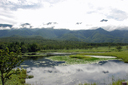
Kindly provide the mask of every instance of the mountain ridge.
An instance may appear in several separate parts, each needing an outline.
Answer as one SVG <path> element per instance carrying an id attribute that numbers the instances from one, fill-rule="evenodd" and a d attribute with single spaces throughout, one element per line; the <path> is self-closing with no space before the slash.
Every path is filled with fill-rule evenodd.
<path id="1" fill-rule="evenodd" d="M 23 37 L 36 36 L 40 36 L 46 39 L 59 40 L 77 41 L 89 42 L 98 43 L 110 42 L 115 43 L 115 42 L 118 43 L 118 42 L 121 43 L 128 43 L 128 30 L 119 30 L 107 31 L 102 28 L 95 29 L 91 30 L 75 30 L 59 29 L 53 29 L 47 28 L 37 29 L 33 29 L 24 28 L 20 29 L 14 29 L 6 30 L 8 29 L 2 30 L 0 30 L 0 38 L 5 37 L 9 37 L 15 35 L 21 36 Z"/>

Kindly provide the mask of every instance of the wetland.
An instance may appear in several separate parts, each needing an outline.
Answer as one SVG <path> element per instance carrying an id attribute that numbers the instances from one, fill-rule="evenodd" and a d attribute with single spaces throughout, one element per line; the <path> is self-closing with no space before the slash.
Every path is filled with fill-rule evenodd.
<path id="1" fill-rule="evenodd" d="M 128 64 L 123 62 L 124 61 L 119 60 L 112 56 L 102 56 L 79 54 L 72 55 L 68 53 L 60 55 L 62 53 L 54 53 L 52 53 L 57 55 L 45 57 L 40 57 L 36 59 L 28 59 L 24 61 L 20 66 L 27 70 L 27 74 L 29 75 L 33 75 L 34 77 L 35 78 L 27 79 L 26 78 L 26 83 L 33 85 L 78 85 L 81 83 L 96 83 L 99 85 L 106 85 L 110 84 L 114 81 L 118 80 L 119 79 L 123 79 L 127 80 L 128 78 Z M 89 59 L 90 57 L 90 61 Z M 86 60 L 87 58 L 87 62 Z"/>

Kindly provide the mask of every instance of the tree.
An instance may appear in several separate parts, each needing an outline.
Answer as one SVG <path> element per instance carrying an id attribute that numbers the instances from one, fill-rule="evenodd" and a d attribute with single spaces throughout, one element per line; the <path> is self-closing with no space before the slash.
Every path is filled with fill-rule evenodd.
<path id="1" fill-rule="evenodd" d="M 36 43 L 32 43 L 34 44 L 29 45 L 28 50 L 30 52 L 35 52 L 39 50 L 38 45 Z"/>
<path id="2" fill-rule="evenodd" d="M 9 50 L 7 47 L 6 50 L 0 50 L 0 75 L 2 83 L 2 85 L 6 84 L 5 83 L 10 77 L 13 73 L 11 73 L 11 70 L 17 66 L 19 66 L 23 60 L 22 59 L 20 55 L 19 57 L 20 51 L 20 49 L 19 51 L 18 49 L 16 53 L 12 52 L 9 52 Z"/>
<path id="3" fill-rule="evenodd" d="M 116 47 L 117 51 L 119 51 L 120 52 L 122 48 L 120 45 L 117 45 Z"/>
<path id="4" fill-rule="evenodd" d="M 21 48 L 21 52 L 23 53 L 28 52 L 27 46 L 26 45 L 22 45 Z"/>

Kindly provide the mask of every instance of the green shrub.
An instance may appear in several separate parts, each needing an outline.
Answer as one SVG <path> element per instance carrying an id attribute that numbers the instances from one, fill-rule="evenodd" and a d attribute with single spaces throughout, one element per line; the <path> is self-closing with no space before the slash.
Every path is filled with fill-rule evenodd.
<path id="1" fill-rule="evenodd" d="M 7 82 L 5 83 L 5 85 L 29 85 L 29 84 L 25 84 L 25 80 L 27 78 L 27 70 L 24 69 L 23 68 L 20 69 L 20 68 L 18 68 L 14 70 L 14 69 L 11 71 L 11 73 L 14 73 L 10 76 L 11 78 L 9 78 L 9 80 L 7 80 Z M 0 82 L 0 85 L 1 85 L 1 82 Z M 0 80 L 0 81 L 2 81 Z M 32 75 L 31 75 L 32 76 Z"/>
<path id="2" fill-rule="evenodd" d="M 21 72 L 19 68 L 17 68 L 15 72 L 16 74 L 20 74 L 20 72 Z"/>
<path id="3" fill-rule="evenodd" d="M 20 83 L 24 84 L 25 83 L 25 79 L 20 79 Z"/>
<path id="4" fill-rule="evenodd" d="M 32 75 L 28 75 L 27 78 L 29 79 L 35 77 Z"/>

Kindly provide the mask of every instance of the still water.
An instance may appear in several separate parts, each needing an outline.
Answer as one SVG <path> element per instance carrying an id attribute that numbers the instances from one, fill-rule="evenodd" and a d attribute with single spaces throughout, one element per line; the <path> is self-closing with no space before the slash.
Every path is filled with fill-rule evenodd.
<path id="1" fill-rule="evenodd" d="M 28 83 L 34 85 L 78 85 L 80 83 L 85 83 L 96 82 L 100 85 L 106 85 L 117 79 L 128 79 L 128 64 L 118 60 L 101 61 L 98 63 L 90 64 L 86 64 L 68 65 L 61 65 L 61 64 L 66 62 L 62 62 L 52 61 L 48 59 L 44 58 L 40 58 L 36 60 L 28 59 L 30 60 L 26 60 L 22 63 L 22 67 L 23 65 L 26 70 L 27 68 L 27 73 L 34 76 L 34 78 L 30 79 L 26 79 L 26 83 Z"/>

